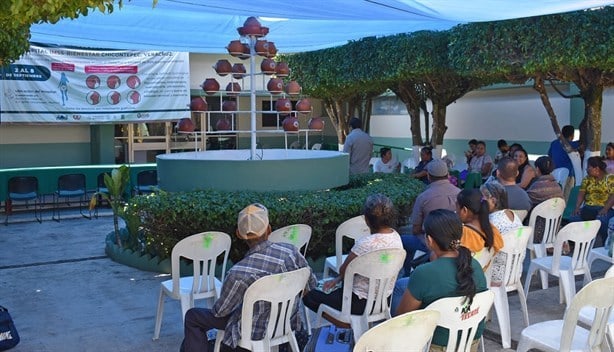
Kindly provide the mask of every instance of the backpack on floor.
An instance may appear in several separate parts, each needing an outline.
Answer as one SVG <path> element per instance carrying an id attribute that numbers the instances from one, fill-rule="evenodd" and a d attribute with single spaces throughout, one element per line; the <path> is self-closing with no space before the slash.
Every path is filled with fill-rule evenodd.
<path id="1" fill-rule="evenodd" d="M 0 305 L 0 351 L 8 350 L 14 347 L 19 343 L 20 339 L 11 316 L 6 308 Z"/>

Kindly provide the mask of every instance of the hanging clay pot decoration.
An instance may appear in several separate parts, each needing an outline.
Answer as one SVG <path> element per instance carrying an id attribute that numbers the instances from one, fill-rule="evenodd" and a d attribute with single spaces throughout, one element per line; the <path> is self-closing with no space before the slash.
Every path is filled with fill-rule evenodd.
<path id="1" fill-rule="evenodd" d="M 232 128 L 232 126 L 229 119 L 225 117 L 223 118 L 218 119 L 216 125 L 216 130 L 219 131 L 231 130 Z"/>
<path id="2" fill-rule="evenodd" d="M 246 72 L 246 69 L 244 65 L 240 63 L 236 63 L 232 66 L 233 78 L 237 79 L 241 79 L 245 76 Z"/>
<path id="3" fill-rule="evenodd" d="M 275 106 L 277 111 L 280 112 L 290 112 L 292 109 L 292 104 L 289 98 L 281 98 L 277 100 Z"/>
<path id="4" fill-rule="evenodd" d="M 251 56 L 251 52 L 248 44 L 243 44 L 243 53 L 238 56 L 239 58 L 243 60 L 247 59 Z"/>
<path id="5" fill-rule="evenodd" d="M 280 77 L 285 77 L 289 75 L 290 70 L 288 64 L 285 62 L 277 62 L 276 65 L 275 71 L 277 76 Z"/>
<path id="6" fill-rule="evenodd" d="M 282 124 L 284 131 L 298 131 L 299 129 L 299 122 L 297 117 L 295 116 L 289 115 L 283 120 Z"/>
<path id="7" fill-rule="evenodd" d="M 265 58 L 261 63 L 261 72 L 267 75 L 270 75 L 276 72 L 276 62 L 269 58 Z"/>
<path id="8" fill-rule="evenodd" d="M 257 40 L 254 47 L 255 52 L 259 55 L 264 56 L 267 54 L 268 54 L 268 49 L 269 45 L 267 41 L 265 40 Z"/>
<path id="9" fill-rule="evenodd" d="M 243 43 L 240 42 L 240 40 L 232 40 L 227 47 L 227 49 L 230 55 L 234 57 L 237 57 L 243 54 Z"/>
<path id="10" fill-rule="evenodd" d="M 220 85 L 215 78 L 207 78 L 203 83 L 201 86 L 206 93 L 210 95 L 215 93 L 219 91 L 220 89 Z"/>
<path id="11" fill-rule="evenodd" d="M 236 101 L 232 100 L 227 100 L 222 103 L 222 110 L 225 111 L 235 111 L 237 110 L 237 106 Z"/>
<path id="12" fill-rule="evenodd" d="M 309 99 L 303 98 L 298 101 L 296 105 L 296 110 L 301 113 L 307 113 L 311 112 L 311 103 Z"/>
<path id="13" fill-rule="evenodd" d="M 280 94 L 283 90 L 283 80 L 280 78 L 271 78 L 268 83 L 267 85 L 267 89 L 270 93 L 275 94 Z"/>
<path id="14" fill-rule="evenodd" d="M 219 59 L 213 67 L 217 73 L 221 76 L 225 76 L 231 73 L 232 71 L 232 66 L 230 62 L 228 60 L 224 59 Z"/>
<path id="15" fill-rule="evenodd" d="M 194 132 L 195 128 L 195 126 L 191 118 L 183 118 L 181 119 L 180 119 L 177 125 L 177 130 L 180 132 Z"/>
<path id="16" fill-rule="evenodd" d="M 235 82 L 230 82 L 226 87 L 226 91 L 229 96 L 234 96 L 238 95 L 241 91 L 241 88 L 239 84 Z"/>
<path id="17" fill-rule="evenodd" d="M 190 105 L 191 111 L 207 111 L 208 109 L 208 105 L 206 101 L 206 100 L 201 97 L 193 97 L 195 98 L 191 99 L 191 103 Z"/>
<path id="18" fill-rule="evenodd" d="M 295 95 L 300 94 L 301 90 L 301 86 L 295 81 L 290 81 L 285 87 L 285 92 L 290 95 Z"/>
<path id="19" fill-rule="evenodd" d="M 317 130 L 321 131 L 324 127 L 325 124 L 323 119 L 319 117 L 314 117 L 310 119 L 308 123 L 308 128 L 310 129 Z"/>
<path id="20" fill-rule="evenodd" d="M 242 28 L 238 29 L 240 35 L 248 35 L 261 36 L 262 34 L 262 27 L 258 20 L 254 17 L 252 17 L 254 16 L 247 18 Z"/>
<path id="21" fill-rule="evenodd" d="M 277 53 L 277 49 L 274 43 L 269 41 L 268 44 L 268 52 L 266 56 L 268 58 L 274 58 Z"/>
<path id="22" fill-rule="evenodd" d="M 262 36 L 266 36 L 269 32 L 269 28 L 264 26 L 261 27 L 260 35 Z"/>

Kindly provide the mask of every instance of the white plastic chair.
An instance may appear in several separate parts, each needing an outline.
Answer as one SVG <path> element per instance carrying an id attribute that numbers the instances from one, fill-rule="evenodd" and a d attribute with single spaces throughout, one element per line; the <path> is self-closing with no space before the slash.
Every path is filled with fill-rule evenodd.
<path id="1" fill-rule="evenodd" d="M 562 198 L 552 198 L 538 204 L 532 211 L 530 217 L 528 225 L 533 229 L 533 234 L 526 245 L 530 252 L 530 258 L 543 257 L 547 255 L 547 249 L 552 248 L 557 234 L 560 228 L 562 217 L 566 204 Z M 536 224 L 539 217 L 543 222 L 543 236 L 540 244 L 533 244 L 536 231 L 541 231 L 541 229 L 537 229 Z M 540 272 L 542 287 L 544 289 L 548 288 L 547 274 L 544 272 Z"/>
<path id="2" fill-rule="evenodd" d="M 493 305 L 494 295 L 489 289 L 487 291 L 476 293 L 470 307 L 466 303 L 466 297 L 452 297 L 442 298 L 430 304 L 425 308 L 436 310 L 441 313 L 437 326 L 449 329 L 449 337 L 446 349 L 447 352 L 469 352 L 478 328 L 479 323 L 484 319 Z M 460 340 L 458 337 L 460 333 Z"/>
<path id="3" fill-rule="evenodd" d="M 302 252 L 303 256 L 306 256 L 308 246 L 312 233 L 312 229 L 309 225 L 303 224 L 293 224 L 278 229 L 272 232 L 269 236 L 269 241 L 274 242 L 288 243 L 293 245 Z"/>
<path id="4" fill-rule="evenodd" d="M 249 286 L 245 292 L 242 307 L 241 326 L 241 337 L 238 346 L 251 351 L 271 351 L 271 347 L 277 346 L 284 343 L 289 343 L 294 352 L 300 352 L 297 341 L 291 326 L 291 319 L 297 298 L 299 298 L 311 274 L 310 268 L 306 267 L 294 271 L 265 276 L 257 280 Z M 270 302 L 269 320 L 262 340 L 252 340 L 252 330 L 254 311 L 254 306 L 259 302 Z M 217 330 L 214 352 L 219 352 L 224 335 L 224 330 Z"/>
<path id="5" fill-rule="evenodd" d="M 605 335 L 607 321 L 614 305 L 614 277 L 595 280 L 585 286 L 573 299 L 565 313 L 563 320 L 550 320 L 531 325 L 522 331 L 517 350 L 519 352 L 525 352 L 533 348 L 543 351 L 608 351 Z M 589 330 L 577 325 L 580 310 L 588 305 L 595 313 L 595 317 Z"/>
<path id="6" fill-rule="evenodd" d="M 582 323 L 588 326 L 593 326 L 596 314 L 596 310 L 592 307 L 584 307 L 580 310 L 578 320 Z M 612 311 L 609 316 L 607 323 L 607 332 L 609 339 L 610 346 L 614 348 L 614 311 Z M 606 272 L 604 278 L 614 278 L 614 264 Z"/>
<path id="7" fill-rule="evenodd" d="M 503 348 L 511 348 L 511 327 L 508 297 L 507 292 L 517 291 L 519 298 L 523 315 L 525 326 L 529 326 L 529 321 L 527 305 L 521 278 L 527 243 L 532 233 L 532 228 L 527 226 L 523 226 L 516 229 L 511 230 L 503 234 L 504 246 L 497 254 L 495 258 L 494 265 L 498 263 L 497 259 L 501 258 L 505 258 L 504 266 L 500 268 L 502 271 L 500 277 L 494 277 L 502 281 L 493 282 L 492 277 L 490 281 L 490 290 L 495 294 L 494 301 L 494 305 L 500 329 Z M 493 266 L 493 272 L 498 268 Z"/>
<path id="8" fill-rule="evenodd" d="M 406 254 L 405 249 L 382 249 L 358 256 L 348 264 L 345 270 L 343 289 L 343 299 L 341 312 L 324 304 L 320 304 L 317 314 L 316 328 L 323 325 L 323 314 L 325 313 L 337 320 L 351 325 L 355 339 L 359 340 L 363 333 L 369 329 L 372 322 L 386 320 L 391 318 L 389 299 L 392 292 L 399 271 L 403 265 Z M 363 315 L 351 315 L 352 291 L 355 275 L 361 275 L 369 279 L 369 290 Z"/>
<path id="9" fill-rule="evenodd" d="M 272 232 L 269 236 L 269 241 L 274 242 L 288 243 L 293 245 L 300 251 L 302 248 L 302 254 L 306 257 L 308 246 L 312 233 L 312 229 L 309 225 L 303 224 L 293 224 L 278 229 Z M 309 316 L 307 312 L 307 309 L 303 304 L 304 318 L 308 335 L 311 335 L 311 326 Z"/>
<path id="10" fill-rule="evenodd" d="M 328 278 L 330 269 L 335 273 L 339 273 L 340 268 L 348 255 L 343 254 L 343 237 L 347 237 L 352 239 L 355 241 L 365 236 L 370 234 L 370 230 L 366 223 L 363 215 L 360 215 L 347 220 L 337 227 L 335 237 L 335 256 L 327 257 L 324 264 L 323 279 Z"/>
<path id="11" fill-rule="evenodd" d="M 322 146 L 322 143 L 317 143 L 313 144 L 313 145 L 311 149 L 314 150 L 321 150 Z"/>
<path id="12" fill-rule="evenodd" d="M 590 276 L 590 270 L 592 266 L 592 263 L 596 260 L 600 260 L 608 262 L 611 264 L 614 264 L 614 255 L 609 257 L 608 252 L 608 251 L 606 247 L 599 247 L 597 248 L 592 248 L 589 253 L 587 261 L 588 263 L 588 268 L 589 278 Z M 589 281 L 591 280 L 590 278 Z"/>
<path id="13" fill-rule="evenodd" d="M 567 179 L 569 176 L 569 169 L 568 169 L 564 167 L 560 167 L 562 168 L 557 168 L 552 171 L 551 174 L 561 187 L 562 188 L 564 188 L 566 184 Z"/>
<path id="14" fill-rule="evenodd" d="M 211 231 L 192 235 L 179 241 L 173 248 L 171 255 L 171 272 L 172 279 L 161 282 L 153 340 L 158 340 L 161 326 L 164 307 L 165 296 L 176 300 L 180 300 L 183 320 L 188 309 L 194 307 L 194 300 L 207 299 L 212 303 L 219 297 L 219 293 L 225 274 L 227 261 L 231 245 L 231 238 L 227 233 Z M 181 257 L 191 260 L 193 265 L 193 272 L 192 276 L 180 277 L 180 261 Z M 223 262 L 221 268 L 221 281 L 215 277 L 217 258 L 223 255 Z"/>
<path id="15" fill-rule="evenodd" d="M 440 316 L 440 312 L 433 310 L 416 310 L 392 318 L 370 329 L 361 336 L 354 346 L 353 352 L 384 351 L 428 351 L 433 334 Z"/>
<path id="16" fill-rule="evenodd" d="M 520 220 L 521 222 L 524 221 L 524 220 L 528 214 L 528 211 L 524 209 L 514 209 L 512 210 L 515 214 Z"/>
<path id="17" fill-rule="evenodd" d="M 558 234 L 554 246 L 554 251 L 553 256 L 541 257 L 532 259 L 528 270 L 524 287 L 525 294 L 527 297 L 532 276 L 536 270 L 541 270 L 559 278 L 560 303 L 564 299 L 568 307 L 575 292 L 575 275 L 584 275 L 584 284 L 590 281 L 590 274 L 587 262 L 588 255 L 600 226 L 600 220 L 591 220 L 593 221 L 573 222 L 568 224 L 561 229 Z M 562 251 L 564 242 L 570 240 L 574 241 L 574 249 L 571 257 L 562 255 Z"/>

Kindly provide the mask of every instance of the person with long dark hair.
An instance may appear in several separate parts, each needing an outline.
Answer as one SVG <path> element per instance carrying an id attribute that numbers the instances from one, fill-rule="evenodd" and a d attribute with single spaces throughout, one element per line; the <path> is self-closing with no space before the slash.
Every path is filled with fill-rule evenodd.
<path id="1" fill-rule="evenodd" d="M 534 167 L 530 165 L 527 152 L 523 149 L 519 149 L 514 152 L 513 158 L 517 161 L 518 165 L 518 175 L 516 178 L 516 183 L 522 188 L 526 190 L 530 185 L 533 180 L 537 175 Z"/>
<path id="2" fill-rule="evenodd" d="M 481 265 L 485 272 L 488 268 L 493 257 L 503 246 L 503 240 L 500 232 L 489 220 L 490 209 L 488 201 L 485 199 L 479 189 L 465 189 L 460 192 L 457 197 L 457 213 L 464 225 L 463 228 L 461 241 L 464 247 L 468 248 Z"/>
<path id="3" fill-rule="evenodd" d="M 439 298 L 464 296 L 470 305 L 475 294 L 487 290 L 486 279 L 479 263 L 472 256 L 472 252 L 461 244 L 463 225 L 458 215 L 449 210 L 439 209 L 431 212 L 426 218 L 424 224 L 427 245 L 432 250 L 432 261 L 419 266 L 413 271 L 396 311 L 396 315 L 424 308 Z M 449 330 L 438 326 L 433 334 L 432 345 L 445 348 L 448 340 Z M 474 343 L 476 348 L 484 326 L 482 321 L 476 334 Z"/>

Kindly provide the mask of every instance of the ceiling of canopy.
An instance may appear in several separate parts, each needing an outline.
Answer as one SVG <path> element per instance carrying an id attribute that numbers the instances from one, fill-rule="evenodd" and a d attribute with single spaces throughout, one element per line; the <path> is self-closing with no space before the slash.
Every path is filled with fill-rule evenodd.
<path id="1" fill-rule="evenodd" d="M 102 14 L 96 11 L 75 20 L 63 20 L 55 24 L 36 24 L 31 27 L 32 42 L 54 45 L 115 49 L 183 51 L 201 53 L 225 53 L 227 44 L 238 37 L 237 28 L 242 26 L 248 16 L 257 16 L 262 25 L 271 28 L 266 40 L 273 41 L 281 53 L 310 51 L 344 44 L 348 41 L 371 36 L 382 36 L 424 30 L 445 30 L 462 23 L 499 20 L 573 11 L 610 5 L 614 5 L 614 0 L 373 0 L 298 0 L 285 2 L 277 0 L 159 0 L 157 5 L 153 7 L 153 0 L 123 0 L 124 6 L 110 14 Z"/>

